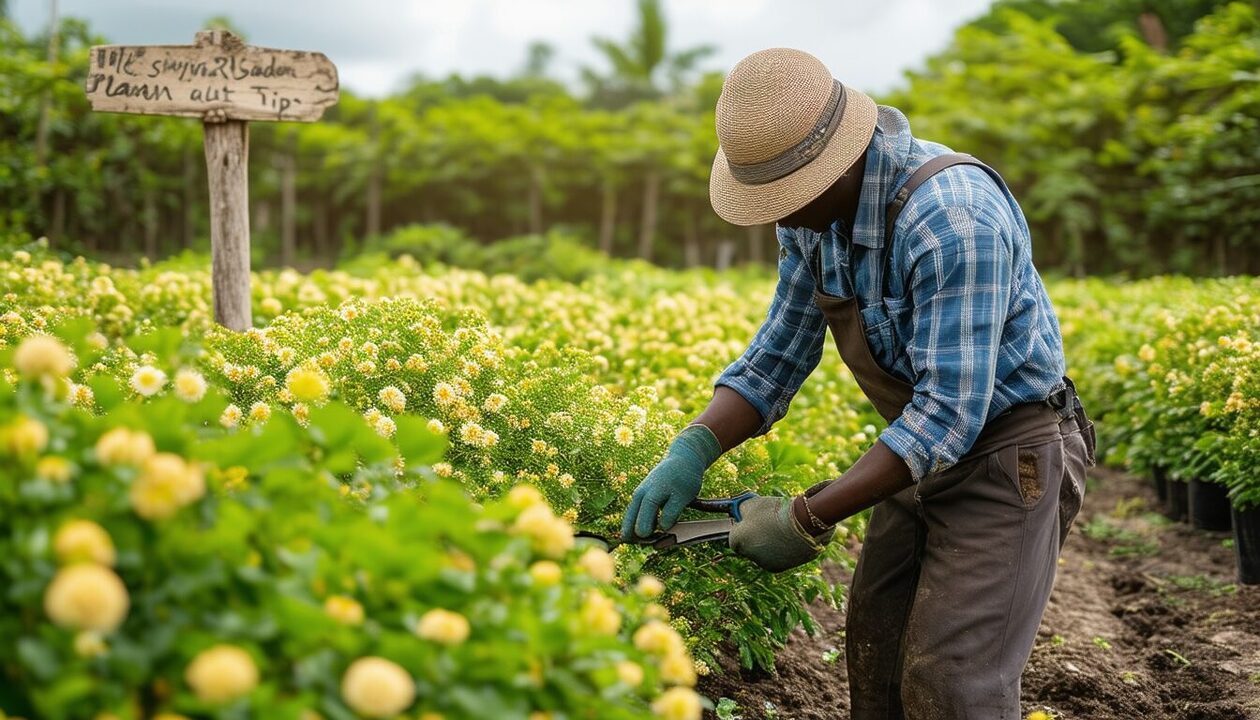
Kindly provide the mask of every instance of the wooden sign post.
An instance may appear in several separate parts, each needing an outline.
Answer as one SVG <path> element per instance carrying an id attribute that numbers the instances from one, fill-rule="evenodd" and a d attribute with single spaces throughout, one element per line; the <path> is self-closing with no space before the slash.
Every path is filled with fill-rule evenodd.
<path id="1" fill-rule="evenodd" d="M 313 122 L 340 97 L 337 69 L 322 53 L 282 50 L 250 46 L 228 31 L 198 31 L 194 45 L 124 46 L 93 46 L 84 90 L 95 111 L 185 116 L 202 119 L 210 201 L 214 320 L 232 330 L 243 330 L 251 325 L 249 212 L 248 197 L 248 120 Z"/>

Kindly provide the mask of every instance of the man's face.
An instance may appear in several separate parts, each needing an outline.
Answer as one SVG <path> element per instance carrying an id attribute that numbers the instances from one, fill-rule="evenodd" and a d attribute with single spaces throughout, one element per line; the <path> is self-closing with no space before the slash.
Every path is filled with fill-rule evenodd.
<path id="1" fill-rule="evenodd" d="M 819 233 L 829 230 L 834 221 L 842 217 L 851 221 L 859 200 L 865 165 L 865 156 L 839 178 L 818 197 L 805 206 L 778 221 L 779 226 L 791 228 L 806 228 Z"/>
<path id="2" fill-rule="evenodd" d="M 839 216 L 838 210 L 839 206 L 832 191 L 841 183 L 837 182 L 821 195 L 799 210 L 778 221 L 779 226 L 791 228 L 807 228 L 819 233 L 826 232 Z"/>

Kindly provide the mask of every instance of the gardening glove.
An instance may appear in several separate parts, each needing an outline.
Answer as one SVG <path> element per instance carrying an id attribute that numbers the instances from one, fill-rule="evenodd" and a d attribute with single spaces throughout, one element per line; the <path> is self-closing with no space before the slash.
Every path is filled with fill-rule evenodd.
<path id="1" fill-rule="evenodd" d="M 765 571 L 778 573 L 802 565 L 818 557 L 835 534 L 833 528 L 816 537 L 807 532 L 797 521 L 792 510 L 793 498 L 760 496 L 749 499 L 740 504 L 741 520 L 735 523 L 728 539 L 728 546 L 738 554 L 751 560 Z M 811 495 L 827 483 L 820 483 L 805 493 Z"/>
<path id="2" fill-rule="evenodd" d="M 719 441 L 707 425 L 693 424 L 683 429 L 672 442 L 665 456 L 637 487 L 633 494 L 623 520 L 621 532 L 623 539 L 628 541 L 649 536 L 656 530 L 658 511 L 661 529 L 666 530 L 674 525 L 687 505 L 698 497 L 704 472 L 723 453 Z"/>

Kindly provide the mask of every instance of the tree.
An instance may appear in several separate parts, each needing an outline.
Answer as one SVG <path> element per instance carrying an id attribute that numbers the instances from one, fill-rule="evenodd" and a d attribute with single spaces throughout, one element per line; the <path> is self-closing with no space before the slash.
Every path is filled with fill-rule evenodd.
<path id="1" fill-rule="evenodd" d="M 702 60 L 713 54 L 715 47 L 703 45 L 671 53 L 667 49 L 667 23 L 659 0 L 637 0 L 637 22 L 630 35 L 623 43 L 604 37 L 596 37 L 591 40 L 609 65 L 610 73 L 603 74 L 589 67 L 583 68 L 582 75 L 590 90 L 593 104 L 606 107 L 620 108 L 639 100 L 657 98 L 663 94 L 660 75 L 665 74 L 670 92 L 681 88 L 689 75 Z"/>

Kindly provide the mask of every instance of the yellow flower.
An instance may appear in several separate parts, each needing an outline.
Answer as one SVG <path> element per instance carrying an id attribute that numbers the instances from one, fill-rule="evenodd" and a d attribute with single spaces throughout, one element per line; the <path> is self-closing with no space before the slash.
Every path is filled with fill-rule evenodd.
<path id="1" fill-rule="evenodd" d="M 616 662 L 615 668 L 618 678 L 622 683 L 631 687 L 637 687 L 642 684 L 644 677 L 644 672 L 642 667 L 638 663 L 627 660 Z"/>
<path id="2" fill-rule="evenodd" d="M 107 465 L 120 465 L 137 466 L 142 464 L 156 453 L 153 438 L 143 431 L 133 431 L 124 427 L 117 427 L 108 431 L 99 438 L 95 446 L 95 452 L 98 462 Z"/>
<path id="3" fill-rule="evenodd" d="M 74 466 L 66 459 L 55 456 L 47 456 L 40 459 L 36 464 L 35 472 L 37 477 L 55 483 L 64 483 L 70 479 Z"/>
<path id="4" fill-rule="evenodd" d="M 371 376 L 375 374 L 376 370 L 376 363 L 370 360 L 364 360 L 355 364 L 356 371 L 365 376 Z"/>
<path id="5" fill-rule="evenodd" d="M 256 402 L 250 407 L 249 416 L 252 422 L 260 423 L 265 422 L 271 417 L 271 408 L 266 402 Z"/>
<path id="6" fill-rule="evenodd" d="M 325 613 L 342 624 L 354 626 L 360 625 L 364 620 L 365 614 L 362 605 L 352 598 L 340 595 L 332 595 L 325 600 L 324 607 Z"/>
<path id="7" fill-rule="evenodd" d="M 470 626 L 468 621 L 463 615 L 456 612 L 435 608 L 425 613 L 417 623 L 416 632 L 419 637 L 449 646 L 455 646 L 463 643 L 467 638 L 470 632 Z"/>
<path id="8" fill-rule="evenodd" d="M 406 398 L 403 392 L 392 384 L 381 389 L 378 394 L 378 399 L 388 408 L 396 413 L 400 413 L 404 411 L 406 407 Z"/>
<path id="9" fill-rule="evenodd" d="M 1027 716 L 1026 720 L 1052 720 L 1052 716 L 1048 713 L 1043 711 L 1033 711 Z"/>
<path id="10" fill-rule="evenodd" d="M 49 440 L 48 428 L 38 420 L 22 415 L 17 418 L 7 427 L 0 434 L 4 446 L 10 454 L 21 457 L 35 455 L 43 451 Z"/>
<path id="11" fill-rule="evenodd" d="M 645 619 L 664 621 L 670 621 L 670 614 L 668 609 L 661 604 L 653 602 L 648 604 L 644 609 L 643 615 Z"/>
<path id="12" fill-rule="evenodd" d="M 1139 359 L 1146 363 L 1152 362 L 1156 356 L 1156 351 L 1150 344 L 1143 344 L 1139 350 L 1138 355 Z"/>
<path id="13" fill-rule="evenodd" d="M 434 386 L 433 397 L 435 402 L 440 406 L 446 406 L 455 402 L 459 397 L 455 388 L 448 383 L 440 382 Z"/>
<path id="14" fill-rule="evenodd" d="M 268 297 L 261 300 L 260 307 L 263 313 L 272 316 L 278 315 L 282 311 L 283 307 L 280 301 L 273 297 Z"/>
<path id="15" fill-rule="evenodd" d="M 541 560 L 533 563 L 529 569 L 529 573 L 534 582 L 541 586 L 553 586 L 560 582 L 562 575 L 562 568 L 556 563 L 549 560 Z"/>
<path id="16" fill-rule="evenodd" d="M 299 424 L 305 426 L 309 420 L 309 407 L 303 403 L 295 403 L 291 408 L 292 414 Z"/>
<path id="17" fill-rule="evenodd" d="M 674 685 L 680 685 L 691 687 L 695 685 L 697 678 L 694 665 L 688 654 L 683 651 L 676 651 L 668 654 L 661 660 L 660 665 L 661 678 L 664 683 Z"/>
<path id="18" fill-rule="evenodd" d="M 592 547 L 586 550 L 578 560 L 578 566 L 588 574 L 600 582 L 611 583 L 615 575 L 615 566 L 612 556 L 607 552 L 601 549 Z"/>
<path id="19" fill-rule="evenodd" d="M 375 431 L 380 435 L 386 438 L 390 438 L 395 434 L 397 427 L 395 421 L 385 415 L 379 415 L 372 424 Z"/>
<path id="20" fill-rule="evenodd" d="M 460 440 L 464 443 L 470 445 L 479 445 L 481 440 L 481 436 L 484 431 L 477 423 L 467 422 L 460 427 Z"/>
<path id="21" fill-rule="evenodd" d="M 137 515 L 147 520 L 160 520 L 170 518 L 182 507 L 197 500 L 204 495 L 205 489 L 204 477 L 199 467 L 185 462 L 183 458 L 170 453 L 158 453 L 146 461 L 139 477 L 132 483 L 129 494 L 132 506 Z"/>
<path id="22" fill-rule="evenodd" d="M 323 402 L 327 397 L 330 391 L 330 382 L 326 374 L 317 367 L 301 367 L 291 370 L 285 377 L 285 387 L 294 398 L 299 401 L 318 404 Z"/>
<path id="23" fill-rule="evenodd" d="M 201 701 L 209 703 L 224 703 L 248 694 L 258 685 L 259 673 L 252 657 L 245 650 L 232 645 L 220 644 L 200 652 L 186 668 L 185 679 L 195 694 Z"/>
<path id="24" fill-rule="evenodd" d="M 177 397 L 187 402 L 194 403 L 200 401 L 205 395 L 207 388 L 207 384 L 203 376 L 194 369 L 185 368 L 177 371 L 174 382 L 174 390 Z"/>
<path id="25" fill-rule="evenodd" d="M 90 658 L 99 656 L 107 652 L 107 646 L 99 632 L 85 630 L 77 633 L 74 638 L 73 645 L 76 655 L 83 658 Z"/>
<path id="26" fill-rule="evenodd" d="M 482 406 L 486 411 L 494 413 L 498 412 L 504 408 L 508 401 L 507 397 L 499 393 L 493 393 L 487 397 Z"/>
<path id="27" fill-rule="evenodd" d="M 429 431 L 438 434 L 446 434 L 446 427 L 439 419 L 430 419 L 426 426 Z"/>
<path id="28" fill-rule="evenodd" d="M 411 705 L 415 696 L 415 682 L 405 670 L 394 662 L 378 657 L 366 657 L 355 660 L 348 668 L 342 678 L 341 696 L 352 710 L 370 718 L 387 718 L 398 714 Z"/>
<path id="29" fill-rule="evenodd" d="M 70 390 L 70 401 L 76 406 L 90 409 L 94 403 L 94 393 L 92 389 L 85 385 L 72 383 Z"/>
<path id="30" fill-rule="evenodd" d="M 129 606 L 129 598 L 126 588 L 120 578 L 108 568 L 92 564 L 75 564 L 59 570 L 45 591 L 43 602 L 46 614 L 57 626 L 80 630 L 92 630 L 104 633 L 110 633 L 119 626 L 126 616 Z"/>
<path id="31" fill-rule="evenodd" d="M 53 549 L 59 563 L 65 565 L 83 562 L 95 563 L 107 566 L 113 566 L 115 559 L 115 549 L 109 534 L 98 524 L 89 520 L 71 520 L 60 527 L 53 539 Z"/>
<path id="32" fill-rule="evenodd" d="M 130 380 L 130 385 L 134 391 L 145 397 L 152 396 L 161 390 L 168 380 L 164 372 L 150 365 L 145 365 L 136 369 Z"/>
<path id="33" fill-rule="evenodd" d="M 693 690 L 683 687 L 675 687 L 665 691 L 651 705 L 652 710 L 663 720 L 701 720 L 702 707 L 699 695 Z"/>
<path id="34" fill-rule="evenodd" d="M 624 426 L 618 426 L 614 431 L 614 438 L 617 443 L 624 447 L 630 446 L 634 440 L 634 434 L 631 429 L 623 425 Z"/>
<path id="35" fill-rule="evenodd" d="M 573 529 L 564 521 L 556 517 L 546 504 L 535 504 L 523 510 L 513 525 L 513 531 L 529 537 L 535 550 L 548 557 L 558 558 L 574 546 Z"/>
<path id="36" fill-rule="evenodd" d="M 685 651 L 685 644 L 676 630 L 660 620 L 651 620 L 639 628 L 633 635 L 633 640 L 635 647 L 642 651 L 664 656 Z"/>
<path id="37" fill-rule="evenodd" d="M 74 367 L 75 361 L 70 352 L 59 339 L 46 335 L 34 335 L 23 340 L 15 352 L 13 359 L 14 366 L 20 374 L 28 378 L 36 379 L 45 377 L 60 378 L 66 377 Z"/>
<path id="38" fill-rule="evenodd" d="M 523 510 L 532 506 L 546 503 L 540 491 L 535 486 L 522 484 L 514 487 L 507 495 L 507 500 L 508 504 L 517 509 Z"/>
<path id="39" fill-rule="evenodd" d="M 643 575 L 639 579 L 636 585 L 636 591 L 645 598 L 652 599 L 660 596 L 665 590 L 664 584 L 660 580 L 653 576 L 649 575 Z"/>
<path id="40" fill-rule="evenodd" d="M 229 404 L 223 411 L 220 416 L 219 421 L 222 426 L 226 428 L 233 428 L 238 425 L 242 417 L 242 411 L 234 404 Z"/>
<path id="41" fill-rule="evenodd" d="M 103 334 L 99 332 L 93 332 L 86 337 L 85 340 L 88 346 L 95 350 L 104 350 L 109 344 L 108 338 Z"/>
<path id="42" fill-rule="evenodd" d="M 579 616 L 583 628 L 599 635 L 615 635 L 621 626 L 622 618 L 612 599 L 595 590 L 589 590 L 579 611 Z"/>

